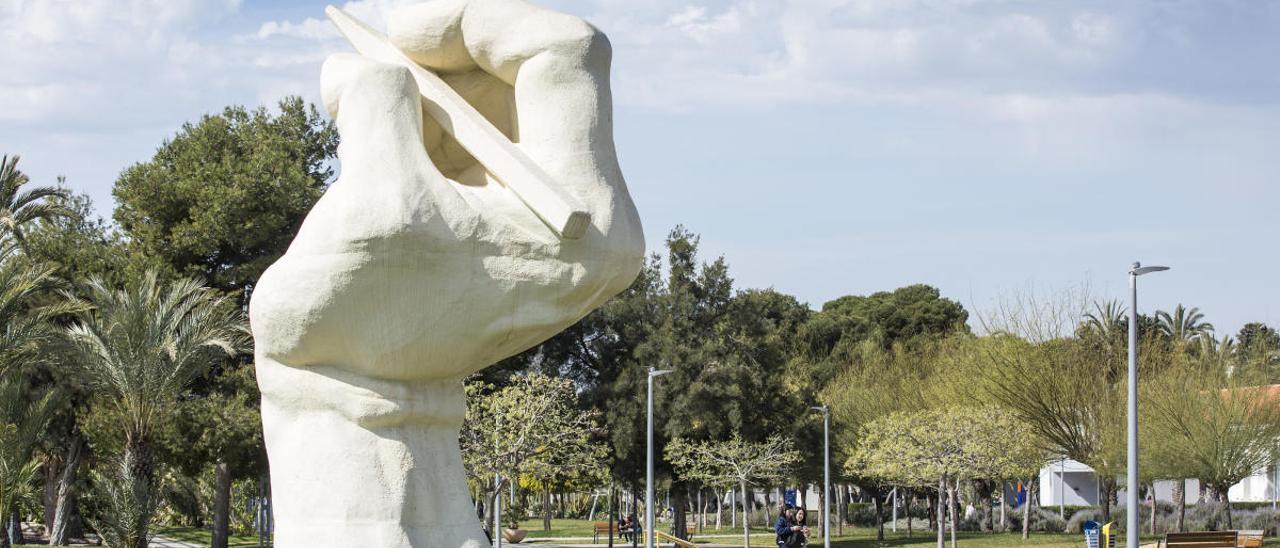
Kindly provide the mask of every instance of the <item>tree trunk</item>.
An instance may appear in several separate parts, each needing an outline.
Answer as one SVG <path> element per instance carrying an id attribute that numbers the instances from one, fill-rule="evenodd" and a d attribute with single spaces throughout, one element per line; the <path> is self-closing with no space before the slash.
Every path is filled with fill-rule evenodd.
<path id="1" fill-rule="evenodd" d="M 1115 490 L 1114 478 L 1103 477 L 1099 480 L 1102 485 L 1102 522 L 1107 523 L 1111 521 L 1111 511 L 1113 503 L 1113 498 Z"/>
<path id="2" fill-rule="evenodd" d="M 731 527 L 735 528 L 737 527 L 738 507 L 739 491 L 733 487 L 727 487 L 730 495 L 730 507 Z"/>
<path id="3" fill-rule="evenodd" d="M 825 536 L 830 525 L 831 517 L 829 514 L 826 498 L 826 490 L 821 488 L 818 492 L 818 511 L 821 524 L 818 529 L 819 533 Z"/>
<path id="4" fill-rule="evenodd" d="M 130 478 L 143 481 L 149 489 L 153 485 L 154 477 L 154 453 L 150 441 L 131 434 L 126 441 L 124 456 L 125 466 Z"/>
<path id="5" fill-rule="evenodd" d="M 1226 518 L 1226 530 L 1229 531 L 1234 529 L 1230 500 L 1229 499 L 1229 486 L 1218 489 L 1220 490 L 1218 495 L 1221 502 L 1221 506 Z"/>
<path id="6" fill-rule="evenodd" d="M 950 516 L 950 534 L 951 548 L 956 548 L 957 542 L 956 538 L 958 525 L 957 521 L 958 503 L 956 496 L 956 492 L 958 488 L 958 480 L 947 486 L 948 496 L 948 512 Z"/>
<path id="7" fill-rule="evenodd" d="M 1149 527 L 1150 533 L 1153 537 L 1156 533 L 1157 511 L 1157 503 L 1155 493 L 1155 485 L 1154 479 L 1150 485 L 1151 492 L 1151 510 Z"/>
<path id="8" fill-rule="evenodd" d="M 618 514 L 617 491 L 612 480 L 610 486 L 609 497 L 607 505 L 609 531 L 607 544 L 608 548 L 614 548 L 614 529 L 617 527 L 616 520 Z"/>
<path id="9" fill-rule="evenodd" d="M 772 499 L 773 494 L 771 489 L 766 488 L 764 490 L 764 501 L 763 510 L 765 519 L 764 519 L 765 526 L 772 524 L 776 518 L 771 513 L 771 511 L 775 506 Z M 778 499 L 782 499 L 781 495 Z"/>
<path id="10" fill-rule="evenodd" d="M 703 526 L 707 524 L 707 500 L 702 496 L 706 489 L 699 487 L 698 490 L 698 517 L 694 520 L 698 521 L 698 535 L 703 534 Z"/>
<path id="11" fill-rule="evenodd" d="M 149 496 L 154 496 L 154 480 L 155 476 L 154 461 L 154 450 L 149 440 L 135 433 L 130 433 L 126 440 L 124 455 L 124 465 L 126 472 L 131 479 L 139 483 Z M 138 516 L 139 521 L 133 529 L 141 534 L 136 540 L 137 546 L 127 548 L 147 548 L 148 540 L 150 533 L 150 516 Z"/>
<path id="12" fill-rule="evenodd" d="M 78 433 L 71 441 L 64 460 L 61 472 L 56 483 L 54 502 L 51 511 L 52 517 L 46 522 L 49 526 L 49 545 L 67 545 L 70 539 L 70 525 L 75 514 L 71 510 L 75 497 L 75 483 L 77 471 L 82 460 L 84 444 Z"/>
<path id="13" fill-rule="evenodd" d="M 745 480 L 740 480 L 740 488 L 743 495 L 742 499 L 743 503 L 743 519 L 742 523 L 744 548 L 749 548 L 750 544 L 749 538 L 750 504 L 747 496 L 747 492 Z"/>
<path id="14" fill-rule="evenodd" d="M 848 518 L 848 487 L 840 483 L 837 487 L 836 508 L 837 506 L 837 535 L 843 535 L 844 526 Z"/>
<path id="15" fill-rule="evenodd" d="M 1022 539 L 1025 540 L 1029 538 L 1030 517 L 1029 517 L 1032 501 L 1031 480 L 1028 480 L 1025 484 L 1026 498 L 1023 505 Z"/>
<path id="16" fill-rule="evenodd" d="M 936 501 L 934 495 L 930 492 L 926 492 L 926 501 L 927 509 L 926 513 L 928 525 L 928 529 L 932 530 L 936 528 L 937 524 L 936 518 L 937 514 L 936 507 Z"/>
<path id="17" fill-rule="evenodd" d="M 904 509 L 906 514 L 907 526 L 907 537 L 911 539 L 913 532 L 913 519 L 911 513 L 911 507 L 912 499 L 914 498 L 912 492 L 908 492 L 906 497 L 904 500 Z"/>
<path id="18" fill-rule="evenodd" d="M 1177 509 L 1176 532 L 1184 532 L 1185 520 L 1186 478 L 1175 480 L 1173 495 Z"/>
<path id="19" fill-rule="evenodd" d="M 54 521 L 55 509 L 58 486 L 58 480 L 61 470 L 61 463 L 57 457 L 51 455 L 45 458 L 43 465 L 44 477 L 42 495 L 43 522 L 47 527 L 51 526 Z"/>
<path id="20" fill-rule="evenodd" d="M 672 535 L 678 538 L 687 540 L 688 535 L 687 530 L 687 517 L 686 513 L 687 503 L 687 490 L 684 486 L 674 485 L 668 495 L 673 497 L 671 503 L 672 515 Z M 674 495 L 670 494 L 674 491 Z"/>
<path id="21" fill-rule="evenodd" d="M 991 503 L 993 487 L 991 483 L 984 480 L 972 482 L 973 488 L 977 494 L 977 498 L 981 507 L 980 514 L 981 527 L 984 532 L 994 532 L 994 520 Z"/>
<path id="22" fill-rule="evenodd" d="M 491 541 L 495 532 L 493 528 L 494 515 L 493 510 L 493 505 L 495 497 L 486 490 L 482 489 L 480 495 L 484 498 L 484 502 L 482 506 L 483 514 L 481 517 L 483 530 L 489 532 Z"/>
<path id="23" fill-rule="evenodd" d="M 227 548 L 229 536 L 229 522 L 231 487 L 231 477 L 227 463 L 220 459 L 215 466 L 215 486 L 214 519 L 211 543 L 211 548 Z"/>
<path id="24" fill-rule="evenodd" d="M 551 529 L 552 514 L 551 491 L 549 486 L 545 485 L 544 484 L 542 504 L 543 514 L 542 518 L 544 531 L 550 531 Z"/>
<path id="25" fill-rule="evenodd" d="M 876 487 L 868 490 L 872 496 L 873 510 L 876 518 L 877 540 L 884 541 L 884 513 L 882 505 L 880 488 Z"/>
<path id="26" fill-rule="evenodd" d="M 715 513 L 715 528 L 718 532 L 722 525 L 722 503 L 723 495 L 722 491 L 713 487 L 711 490 L 715 499 L 714 503 Z"/>
<path id="27" fill-rule="evenodd" d="M 1001 481 L 999 485 L 1000 492 L 999 496 L 1001 501 L 1000 512 L 1000 531 L 1003 532 L 1007 531 L 1006 508 L 1008 504 L 1007 489 L 1007 482 Z"/>
<path id="28" fill-rule="evenodd" d="M 945 524 L 944 505 L 944 501 L 947 483 L 946 475 L 944 474 L 939 479 L 937 500 L 936 507 L 936 517 L 937 533 L 936 544 L 937 548 L 945 548 L 945 537 L 944 530 Z"/>

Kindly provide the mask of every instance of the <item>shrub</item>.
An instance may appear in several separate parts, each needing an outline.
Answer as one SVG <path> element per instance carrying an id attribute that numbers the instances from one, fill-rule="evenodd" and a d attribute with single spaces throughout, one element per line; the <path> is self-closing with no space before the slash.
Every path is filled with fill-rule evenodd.
<path id="1" fill-rule="evenodd" d="M 1234 528 L 1240 530 L 1262 530 L 1269 534 L 1274 534 L 1279 523 L 1280 525 L 1280 513 L 1270 509 L 1269 507 L 1264 507 L 1250 510 L 1234 511 L 1232 516 Z"/>
<path id="2" fill-rule="evenodd" d="M 850 503 L 849 514 L 849 522 L 856 526 L 863 527 L 875 527 L 877 522 L 874 505 L 870 503 Z"/>
<path id="3" fill-rule="evenodd" d="M 1101 522 L 1102 512 L 1100 508 L 1085 507 L 1070 515 L 1064 528 L 1067 533 L 1083 533 L 1083 524 L 1087 521 Z"/>
<path id="4" fill-rule="evenodd" d="M 1050 511 L 1044 508 L 1033 508 L 1031 513 L 1030 528 L 1032 531 L 1043 532 L 1063 532 L 1066 526 L 1066 521 L 1058 515 L 1057 509 Z"/>

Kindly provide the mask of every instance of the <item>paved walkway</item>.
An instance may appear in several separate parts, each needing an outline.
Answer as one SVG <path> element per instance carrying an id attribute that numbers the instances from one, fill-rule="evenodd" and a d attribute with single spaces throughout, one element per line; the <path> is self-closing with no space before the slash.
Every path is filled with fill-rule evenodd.
<path id="1" fill-rule="evenodd" d="M 207 545 L 190 543 L 166 538 L 164 537 L 153 537 L 149 545 L 149 548 L 203 548 Z"/>

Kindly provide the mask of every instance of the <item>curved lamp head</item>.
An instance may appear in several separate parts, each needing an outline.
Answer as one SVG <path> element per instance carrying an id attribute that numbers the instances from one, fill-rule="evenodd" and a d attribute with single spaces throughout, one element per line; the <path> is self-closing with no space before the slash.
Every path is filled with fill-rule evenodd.
<path id="1" fill-rule="evenodd" d="M 1171 267 L 1163 266 L 1148 266 L 1144 267 L 1138 262 L 1134 262 L 1129 273 L 1134 276 L 1139 276 L 1150 273 L 1169 270 Z"/>

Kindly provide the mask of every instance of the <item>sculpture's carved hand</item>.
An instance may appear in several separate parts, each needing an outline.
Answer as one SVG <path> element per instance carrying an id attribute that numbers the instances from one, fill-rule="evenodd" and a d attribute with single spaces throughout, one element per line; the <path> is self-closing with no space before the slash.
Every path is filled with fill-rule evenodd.
<path id="1" fill-rule="evenodd" d="M 341 175 L 311 211 L 287 253 L 264 274 L 253 294 L 251 314 L 259 359 L 291 367 L 325 366 L 388 381 L 454 380 L 534 345 L 561 330 L 628 285 L 638 272 L 644 254 L 641 227 L 618 166 L 612 135 L 609 81 L 610 47 L 604 35 L 581 20 L 514 0 L 443 0 L 404 8 L 390 17 L 390 40 L 420 65 L 435 71 L 589 209 L 592 225 L 580 240 L 561 240 L 432 120 L 424 117 L 418 89 L 405 68 L 374 62 L 355 54 L 335 55 L 325 62 L 322 77 L 323 98 L 341 133 Z"/>

